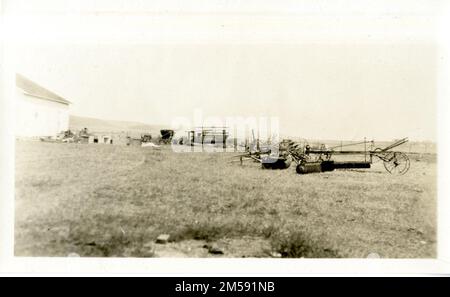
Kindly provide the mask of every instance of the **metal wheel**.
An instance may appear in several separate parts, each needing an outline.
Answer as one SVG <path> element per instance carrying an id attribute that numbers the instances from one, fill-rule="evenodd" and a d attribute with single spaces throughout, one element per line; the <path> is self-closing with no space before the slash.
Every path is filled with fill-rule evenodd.
<path id="1" fill-rule="evenodd" d="M 404 174 L 409 170 L 410 166 L 410 161 L 408 157 L 405 153 L 399 152 L 390 152 L 383 158 L 384 162 L 384 166 L 387 171 L 392 174 L 402 175 Z"/>
<path id="2" fill-rule="evenodd" d="M 292 158 L 291 157 L 285 158 L 278 158 L 274 159 L 270 157 L 266 157 L 261 160 L 262 168 L 267 169 L 285 169 L 289 168 L 292 162 Z"/>

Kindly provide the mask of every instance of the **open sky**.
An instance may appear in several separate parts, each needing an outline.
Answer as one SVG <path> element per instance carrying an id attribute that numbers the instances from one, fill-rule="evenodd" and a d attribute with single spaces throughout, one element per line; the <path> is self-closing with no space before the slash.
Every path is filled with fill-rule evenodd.
<path id="1" fill-rule="evenodd" d="M 286 12 L 267 8 L 259 11 L 225 10 L 211 14 L 199 9 L 180 12 L 174 11 L 172 6 L 157 12 L 154 7 L 139 7 L 143 2 L 132 1 L 138 8 L 108 7 L 105 1 L 102 6 L 94 7 L 83 4 L 68 8 L 47 0 L 48 8 L 31 10 L 20 1 L 7 1 L 5 6 L 11 41 L 6 49 L 10 69 L 24 75 L 73 102 L 71 114 L 107 119 L 138 121 L 151 124 L 170 124 L 174 117 L 183 116 L 192 119 L 195 109 L 200 109 L 204 116 L 238 116 L 242 117 L 274 116 L 280 119 L 281 134 L 307 138 L 356 140 L 365 137 L 386 140 L 403 137 L 419 140 L 436 140 L 436 96 L 438 51 L 435 36 L 435 25 L 431 10 L 404 11 L 400 8 L 394 12 L 372 9 L 372 14 L 354 13 L 342 14 L 342 10 L 318 13 L 317 7 L 310 7 L 306 14 L 296 6 Z"/>

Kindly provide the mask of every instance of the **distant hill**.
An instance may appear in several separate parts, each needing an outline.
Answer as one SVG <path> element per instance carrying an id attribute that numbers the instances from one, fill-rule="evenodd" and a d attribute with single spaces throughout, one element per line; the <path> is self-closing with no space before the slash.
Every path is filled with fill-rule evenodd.
<path id="1" fill-rule="evenodd" d="M 159 134 L 161 129 L 164 129 L 168 127 L 157 125 L 149 125 L 137 122 L 119 121 L 111 120 L 107 120 L 85 117 L 75 116 L 71 115 L 70 118 L 69 128 L 74 131 L 77 131 L 87 127 L 90 132 L 110 132 L 108 133 L 117 132 L 146 133 Z"/>
<path id="2" fill-rule="evenodd" d="M 138 136 L 144 133 L 150 133 L 154 136 L 160 135 L 160 129 L 171 129 L 167 126 L 157 125 L 150 125 L 137 122 L 125 121 L 106 120 L 87 117 L 73 116 L 71 114 L 69 128 L 73 131 L 78 131 L 84 128 L 88 128 L 89 132 L 94 133 L 116 133 L 125 132 L 130 135 Z M 371 149 L 370 144 L 366 147 L 363 145 L 358 145 L 349 147 L 345 147 L 346 144 L 354 143 L 356 141 L 319 140 L 307 140 L 296 137 L 283 137 L 280 139 L 287 138 L 303 143 L 307 142 L 311 145 L 316 145 L 325 144 L 330 148 L 332 147 L 339 151 L 341 142 L 344 146 L 344 149 L 357 150 Z M 411 153 L 436 153 L 436 143 L 430 142 L 410 141 L 395 149 L 395 150 Z M 377 141 L 373 144 L 375 148 L 379 147 L 380 148 L 390 145 L 394 140 L 390 141 Z M 177 131 L 176 135 L 180 136 L 184 135 L 182 131 Z"/>

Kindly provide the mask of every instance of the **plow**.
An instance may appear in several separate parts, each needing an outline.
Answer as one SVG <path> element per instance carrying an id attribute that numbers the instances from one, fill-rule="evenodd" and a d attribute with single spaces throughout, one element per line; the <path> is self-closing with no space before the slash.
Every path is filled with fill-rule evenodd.
<path id="1" fill-rule="evenodd" d="M 244 154 L 238 155 L 241 165 L 247 160 L 251 160 L 261 163 L 263 169 L 288 169 L 294 161 L 296 165 L 296 173 L 301 174 L 317 173 L 345 169 L 369 169 L 376 160 L 382 161 L 386 171 L 392 174 L 401 175 L 405 174 L 410 168 L 410 160 L 406 153 L 392 150 L 409 141 L 407 137 L 394 142 L 384 148 L 367 149 L 367 144 L 374 144 L 374 141 L 366 141 L 355 143 L 345 145 L 345 147 L 364 145 L 364 150 L 342 150 L 344 145 L 329 148 L 324 145 L 317 147 L 312 147 L 308 144 L 303 145 L 289 140 L 285 140 L 278 144 L 278 150 L 273 150 L 274 146 L 258 146 L 257 150 L 249 150 Z M 335 156 L 360 156 L 363 161 L 339 161 L 335 160 Z"/>

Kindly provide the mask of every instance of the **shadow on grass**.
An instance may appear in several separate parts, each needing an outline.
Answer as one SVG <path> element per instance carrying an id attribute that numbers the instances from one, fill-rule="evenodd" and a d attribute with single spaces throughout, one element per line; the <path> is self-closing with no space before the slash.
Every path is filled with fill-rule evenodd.
<path id="1" fill-rule="evenodd" d="M 198 224 L 192 224 L 185 227 L 181 229 L 172 235 L 170 241 L 177 242 L 185 240 L 193 239 L 198 240 L 213 241 L 218 239 L 224 236 L 227 232 L 226 227 L 204 224 L 206 223 L 200 223 Z"/>
<path id="2" fill-rule="evenodd" d="M 325 243 L 312 239 L 307 233 L 300 231 L 295 232 L 281 235 L 277 234 L 270 236 L 272 250 L 278 252 L 284 258 L 341 258 L 338 252 L 332 249 L 325 247 Z"/>
<path id="3" fill-rule="evenodd" d="M 303 231 L 287 232 L 282 233 L 275 227 L 270 228 L 266 228 L 262 235 L 270 241 L 272 249 L 272 251 L 279 253 L 284 258 L 339 258 L 341 257 L 337 251 L 327 247 L 326 243 L 312 238 L 309 234 Z M 204 223 L 189 225 L 181 229 L 176 233 L 171 236 L 171 241 L 176 242 L 192 239 L 197 240 L 214 241 L 229 236 L 236 236 L 236 230 L 230 227 L 209 225 Z"/>

